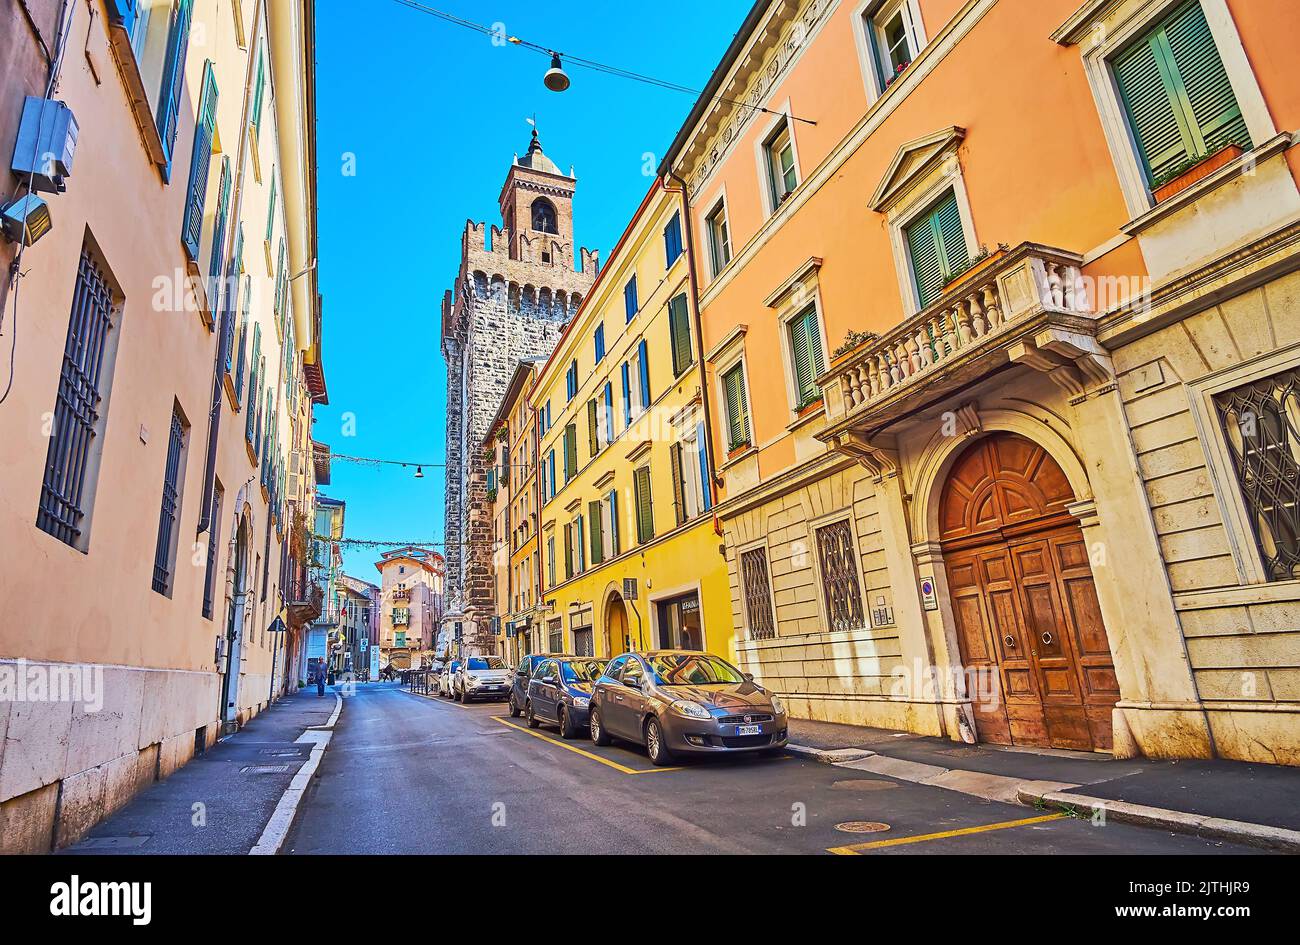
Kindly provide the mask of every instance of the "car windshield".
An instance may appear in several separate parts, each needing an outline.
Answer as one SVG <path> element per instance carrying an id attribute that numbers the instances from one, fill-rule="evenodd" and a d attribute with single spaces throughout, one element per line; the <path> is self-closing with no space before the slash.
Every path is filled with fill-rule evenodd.
<path id="1" fill-rule="evenodd" d="M 448 666 L 449 671 L 454 673 L 459 669 L 460 665 L 459 661 L 454 661 Z"/>
<path id="2" fill-rule="evenodd" d="M 744 682 L 744 677 L 739 670 L 720 658 L 706 654 L 693 654 L 672 653 L 650 656 L 647 661 L 658 681 L 667 685 L 687 685 L 732 684 Z"/>
<path id="3" fill-rule="evenodd" d="M 468 660 L 465 667 L 469 670 L 505 669 L 505 664 L 499 657 L 493 656 L 488 657 L 473 657 Z"/>
<path id="4" fill-rule="evenodd" d="M 561 663 L 561 673 L 564 682 L 569 683 L 586 682 L 593 681 L 599 678 L 603 671 L 603 664 L 595 660 L 583 660 L 579 661 Z"/>

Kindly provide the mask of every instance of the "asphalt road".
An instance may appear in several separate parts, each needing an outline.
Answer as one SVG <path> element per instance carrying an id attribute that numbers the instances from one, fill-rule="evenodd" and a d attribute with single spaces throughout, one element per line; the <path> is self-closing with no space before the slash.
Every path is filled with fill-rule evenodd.
<path id="1" fill-rule="evenodd" d="M 429 854 L 538 853 L 801 853 L 854 852 L 865 854 L 1082 853 L 1153 854 L 1255 853 L 1251 848 L 1113 823 L 1104 825 L 872 775 L 789 756 L 709 759 L 656 770 L 639 748 L 618 743 L 601 749 L 584 740 L 566 742 L 549 726 L 530 733 L 522 719 L 510 720 L 504 704 L 462 705 L 411 694 L 389 683 L 362 687 L 346 701 L 332 741 L 285 844 L 285 853 L 425 853 Z M 887 824 L 887 830 L 863 834 L 836 828 L 851 821 Z"/>

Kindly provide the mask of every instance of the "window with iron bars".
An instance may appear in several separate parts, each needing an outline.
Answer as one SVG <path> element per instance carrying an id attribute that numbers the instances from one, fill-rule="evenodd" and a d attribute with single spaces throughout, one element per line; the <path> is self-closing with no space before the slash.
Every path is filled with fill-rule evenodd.
<path id="1" fill-rule="evenodd" d="M 1214 401 L 1219 414 L 1241 492 L 1269 582 L 1300 579 L 1300 420 L 1300 366 L 1255 380 L 1215 396 Z"/>
<path id="2" fill-rule="evenodd" d="M 94 442 L 102 435 L 116 349 L 110 341 L 121 308 L 115 299 L 107 273 L 95 257 L 89 244 L 83 246 L 75 285 L 37 516 L 37 527 L 64 543 L 85 551 L 89 542 L 84 521 L 92 506 L 98 471 L 98 453 Z"/>
<path id="3" fill-rule="evenodd" d="M 846 519 L 817 528 L 815 534 L 830 630 L 860 629 L 866 626 L 859 582 L 856 551 L 850 522 Z"/>
<path id="4" fill-rule="evenodd" d="M 770 639 L 776 636 L 766 547 L 759 547 L 740 553 L 740 568 L 750 639 Z"/>

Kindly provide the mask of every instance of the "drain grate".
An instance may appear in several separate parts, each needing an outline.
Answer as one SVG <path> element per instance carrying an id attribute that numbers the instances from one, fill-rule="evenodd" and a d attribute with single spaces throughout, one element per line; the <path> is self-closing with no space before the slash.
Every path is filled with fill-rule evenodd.
<path id="1" fill-rule="evenodd" d="M 842 832 L 859 834 L 864 833 L 871 833 L 888 831 L 891 827 L 887 824 L 879 822 L 858 821 L 840 823 L 836 825 L 836 829 Z"/>
<path id="2" fill-rule="evenodd" d="M 241 768 L 239 773 L 246 774 L 257 774 L 284 773 L 290 770 L 290 765 L 249 765 Z"/>

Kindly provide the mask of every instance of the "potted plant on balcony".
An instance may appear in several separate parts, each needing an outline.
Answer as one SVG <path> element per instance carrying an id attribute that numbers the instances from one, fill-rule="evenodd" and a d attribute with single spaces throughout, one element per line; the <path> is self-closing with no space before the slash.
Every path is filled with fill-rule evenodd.
<path id="1" fill-rule="evenodd" d="M 1187 189 L 1238 158 L 1245 152 L 1239 144 L 1229 144 L 1212 154 L 1190 156 L 1158 175 L 1152 182 L 1154 200 L 1158 204 Z"/>
<path id="2" fill-rule="evenodd" d="M 990 252 L 987 246 L 981 245 L 976 252 L 972 255 L 965 268 L 953 275 L 945 285 L 944 292 L 948 291 L 953 285 L 966 280 L 977 274 L 981 271 L 989 268 L 1006 255 L 1010 248 L 1006 243 L 999 243 L 994 251 Z"/>
<path id="3" fill-rule="evenodd" d="M 850 328 L 846 333 L 845 340 L 831 353 L 831 367 L 835 365 L 864 344 L 877 341 L 881 338 L 878 333 L 871 331 L 857 331 Z"/>
<path id="4" fill-rule="evenodd" d="M 733 440 L 729 439 L 727 455 L 729 461 L 750 449 L 752 444 L 750 436 L 747 433 L 738 438 Z"/>
<path id="5" fill-rule="evenodd" d="M 796 408 L 796 415 L 798 419 L 802 419 L 812 414 L 822 407 L 824 400 L 824 396 L 820 388 L 815 388 L 803 393 Z"/>

